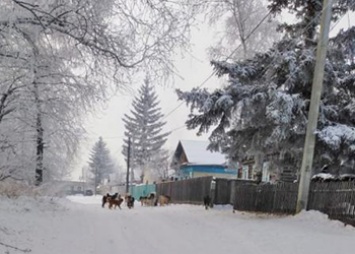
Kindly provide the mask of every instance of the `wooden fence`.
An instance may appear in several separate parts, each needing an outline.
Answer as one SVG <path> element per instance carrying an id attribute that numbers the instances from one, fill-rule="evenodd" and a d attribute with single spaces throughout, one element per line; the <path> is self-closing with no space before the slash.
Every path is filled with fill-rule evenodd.
<path id="1" fill-rule="evenodd" d="M 280 214 L 294 214 L 296 210 L 296 206 L 298 191 L 298 183 L 283 183 L 273 184 L 265 183 L 257 184 L 251 181 L 238 180 L 216 179 L 216 187 L 214 191 L 214 204 L 233 204 L 234 210 Z M 347 182 L 312 182 L 310 186 L 309 200 L 307 210 L 317 210 L 329 215 L 330 218 L 340 220 L 347 224 L 355 225 L 355 181 Z M 202 204 L 204 195 L 211 195 L 211 185 L 212 177 L 202 177 L 172 182 L 167 182 L 156 184 L 156 190 L 158 195 L 162 194 L 169 195 L 174 203 Z"/>
<path id="2" fill-rule="evenodd" d="M 235 190 L 236 194 L 234 205 L 235 210 L 281 214 L 294 214 L 296 210 L 296 206 L 298 190 L 298 183 L 280 183 L 278 184 L 246 184 L 237 186 Z M 326 214 L 332 219 L 336 219 L 355 226 L 355 181 L 350 182 L 312 182 L 310 186 L 309 200 L 307 210 L 317 210 Z"/>
<path id="3" fill-rule="evenodd" d="M 210 189 L 212 177 L 201 177 L 199 178 L 194 178 L 185 180 L 166 182 L 160 183 L 156 185 L 157 195 L 170 195 L 172 203 L 178 203 L 199 204 L 203 204 L 203 197 L 210 194 Z"/>
<path id="4" fill-rule="evenodd" d="M 233 205 L 236 197 L 235 198 L 236 191 L 235 187 L 242 185 L 255 183 L 255 181 L 251 180 L 231 179 L 227 179 L 217 178 L 216 180 L 215 178 L 216 184 L 216 186 L 214 196 L 214 204 L 220 204 L 224 205 L 225 204 L 229 204 Z"/>
<path id="5" fill-rule="evenodd" d="M 312 182 L 310 188 L 308 207 L 308 210 L 317 210 L 327 214 L 330 218 L 335 219 L 342 221 L 347 224 L 355 225 L 355 181 L 350 181 L 348 182 Z"/>
<path id="6" fill-rule="evenodd" d="M 298 188 L 298 184 L 292 183 L 281 183 L 279 184 L 247 184 L 236 186 L 236 193 L 234 205 L 234 210 L 248 211 L 269 213 L 282 214 L 294 214 L 296 209 L 297 194 Z"/>

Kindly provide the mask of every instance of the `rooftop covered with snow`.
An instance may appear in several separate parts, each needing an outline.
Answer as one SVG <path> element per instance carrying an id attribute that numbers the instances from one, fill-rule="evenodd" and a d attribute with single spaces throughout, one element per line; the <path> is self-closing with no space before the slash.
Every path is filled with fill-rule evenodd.
<path id="1" fill-rule="evenodd" d="M 213 152 L 207 149 L 209 142 L 207 141 L 185 140 L 180 140 L 174 154 L 173 163 L 186 164 L 212 165 L 221 165 L 226 164 L 227 160 L 223 154 L 218 152 Z"/>

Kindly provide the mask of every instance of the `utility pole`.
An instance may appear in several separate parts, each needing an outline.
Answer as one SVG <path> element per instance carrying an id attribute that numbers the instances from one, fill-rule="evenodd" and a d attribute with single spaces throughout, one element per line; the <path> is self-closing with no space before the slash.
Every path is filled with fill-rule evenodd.
<path id="1" fill-rule="evenodd" d="M 126 193 L 130 192 L 129 191 L 129 182 L 130 166 L 130 157 L 131 143 L 131 139 L 129 136 L 128 140 L 128 144 L 127 159 L 127 166 L 126 181 Z"/>
<path id="2" fill-rule="evenodd" d="M 94 196 L 96 196 L 97 190 L 97 173 L 98 169 L 97 171 L 97 165 L 95 165 L 95 169 L 94 182 Z"/>
<path id="3" fill-rule="evenodd" d="M 133 183 L 135 178 L 134 175 L 134 169 L 135 163 L 134 165 L 135 151 L 135 146 L 134 148 L 135 142 L 133 138 L 131 141 L 131 153 L 130 153 L 132 160 L 132 162 L 130 166 L 130 179 L 131 183 Z"/>
<path id="4" fill-rule="evenodd" d="M 306 134 L 306 137 L 304 146 L 302 162 L 300 179 L 297 202 L 296 213 L 298 213 L 302 210 L 307 208 L 311 176 L 314 153 L 315 141 L 315 133 L 317 126 L 319 112 L 319 108 L 322 90 L 324 74 L 324 69 L 329 38 L 329 34 L 332 11 L 332 0 L 323 0 L 323 8 L 321 22 L 320 36 L 318 41 L 317 50 L 316 63 L 313 80 L 311 97 Z"/>

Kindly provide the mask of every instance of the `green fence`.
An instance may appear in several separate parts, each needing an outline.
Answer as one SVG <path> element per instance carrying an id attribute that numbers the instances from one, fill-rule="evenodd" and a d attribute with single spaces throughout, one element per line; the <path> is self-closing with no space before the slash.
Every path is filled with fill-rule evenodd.
<path id="1" fill-rule="evenodd" d="M 150 194 L 152 192 L 156 192 L 156 185 L 154 184 L 144 184 L 140 185 L 136 185 L 130 186 L 130 194 L 138 201 L 141 196 L 146 196 Z"/>

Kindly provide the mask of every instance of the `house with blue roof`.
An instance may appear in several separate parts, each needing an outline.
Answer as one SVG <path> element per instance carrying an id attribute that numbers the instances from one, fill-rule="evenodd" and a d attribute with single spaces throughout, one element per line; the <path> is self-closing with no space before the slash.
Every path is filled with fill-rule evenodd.
<path id="1" fill-rule="evenodd" d="M 195 178 L 195 177 L 212 176 L 218 178 L 237 179 L 237 169 L 232 169 L 228 168 L 227 160 L 224 155 L 218 152 L 212 152 L 206 149 L 209 143 L 208 141 L 180 140 L 174 153 L 172 161 L 171 167 L 175 169 L 177 173 L 177 177 L 180 179 Z"/>

